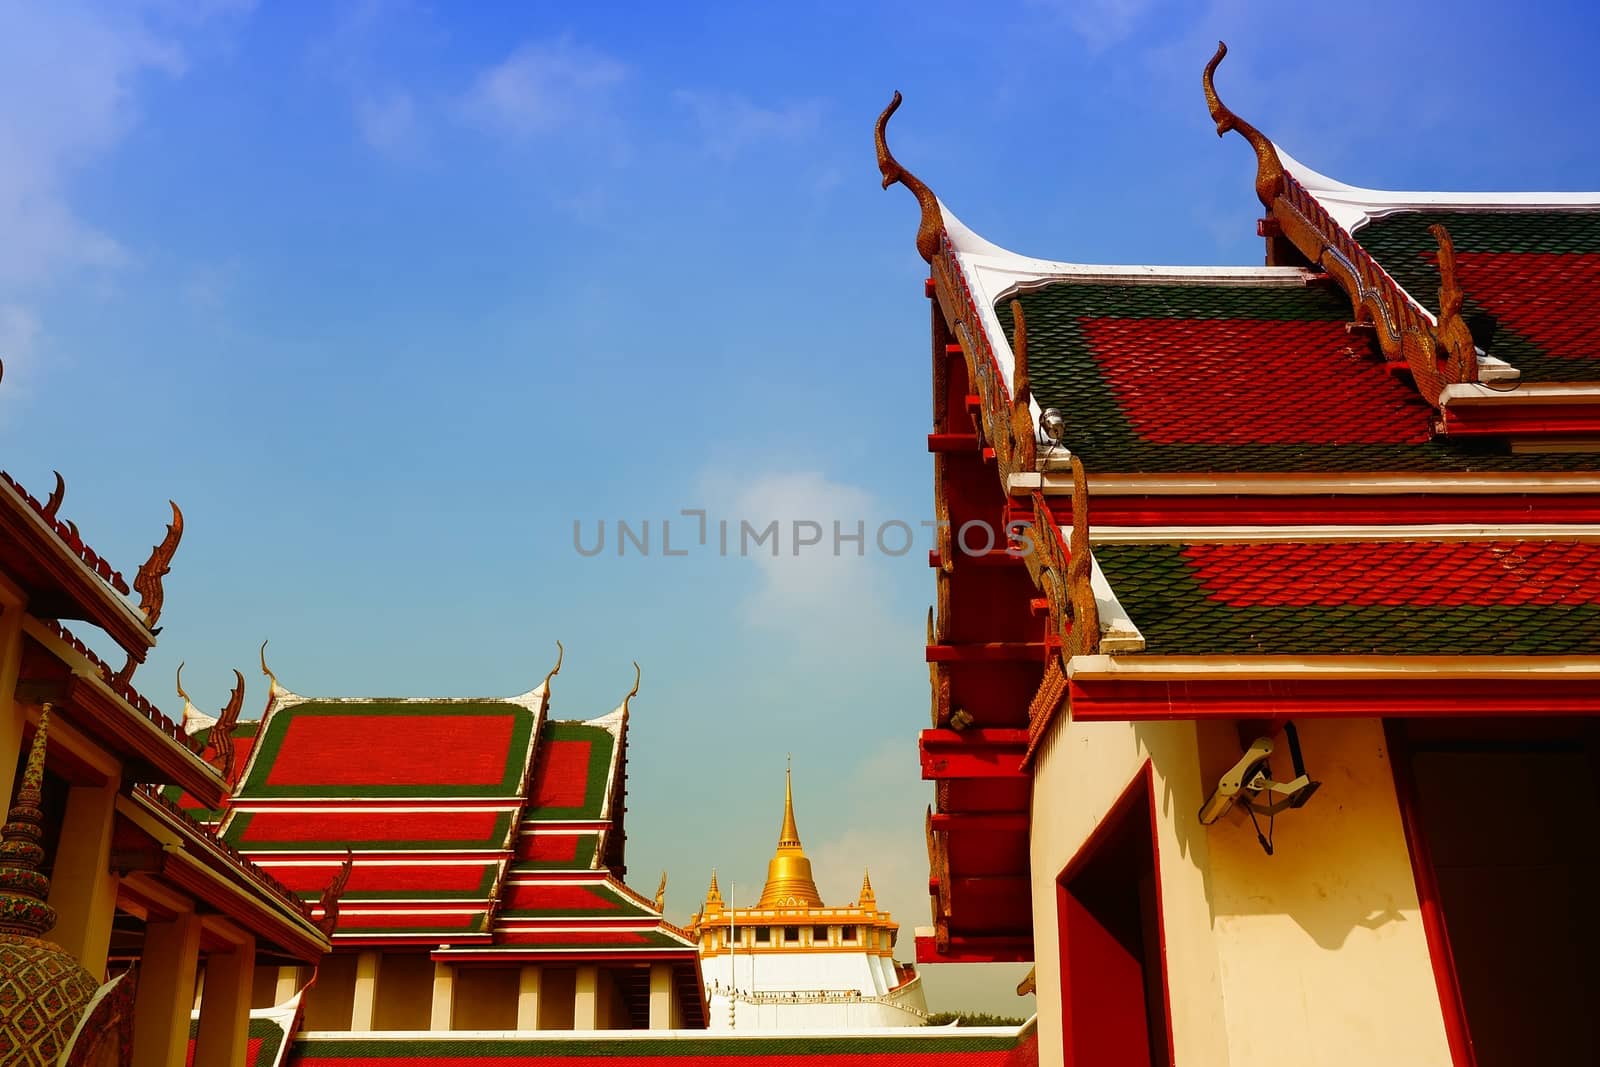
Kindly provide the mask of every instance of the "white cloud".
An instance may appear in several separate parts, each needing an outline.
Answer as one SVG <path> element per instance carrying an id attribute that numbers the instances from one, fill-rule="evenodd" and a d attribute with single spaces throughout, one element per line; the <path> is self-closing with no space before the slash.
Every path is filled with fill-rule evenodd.
<path id="1" fill-rule="evenodd" d="M 78 216 L 67 201 L 67 183 L 72 173 L 111 148 L 136 121 L 133 93 L 137 79 L 147 73 L 182 74 L 181 49 L 134 18 L 116 19 L 61 5 L 0 5 L 0 97 L 10 104 L 0 111 L 0 234 L 0 284 L 37 283 L 73 267 L 118 265 L 128 254 L 117 241 Z"/>
<path id="2" fill-rule="evenodd" d="M 879 569 L 899 556 L 925 548 L 915 522 L 884 530 L 883 545 L 897 556 L 886 555 L 877 542 L 886 521 L 883 507 L 872 493 L 858 486 L 833 481 L 819 472 L 774 472 L 745 477 L 737 493 L 719 508 L 729 524 L 729 553 L 754 564 L 761 580 L 743 603 L 749 624 L 779 631 L 809 644 L 824 643 L 861 652 L 886 640 L 899 640 L 910 623 L 894 617 Z M 772 540 L 757 542 L 775 524 Z"/>
<path id="3" fill-rule="evenodd" d="M 750 146 L 762 141 L 792 141 L 808 136 L 818 129 L 823 111 L 817 102 L 800 102 L 777 108 L 764 108 L 737 94 L 682 90 L 675 94 L 677 101 L 688 109 L 701 133 L 706 150 L 721 159 L 731 159 Z"/>
<path id="4" fill-rule="evenodd" d="M 410 94 L 402 90 L 391 89 L 386 91 L 360 94 L 355 102 L 355 115 L 358 129 L 363 139 L 369 146 L 386 155 L 401 157 L 415 154 L 421 148 L 422 128 L 414 101 Z"/>
<path id="5" fill-rule="evenodd" d="M 39 323 L 35 315 L 22 305 L 13 303 L 0 303 L 0 363 L 9 386 L 15 386 L 18 376 L 26 376 L 39 334 Z"/>
<path id="6" fill-rule="evenodd" d="M 608 91 L 627 78 L 628 70 L 621 62 L 563 37 L 554 41 L 525 43 L 502 62 L 480 73 L 466 99 L 465 108 L 469 119 L 484 128 L 519 140 L 546 134 L 592 118 L 603 110 Z"/>
<path id="7" fill-rule="evenodd" d="M 1081 38 L 1090 52 L 1097 52 L 1119 43 L 1131 36 L 1139 22 L 1154 4 L 1151 0 L 1042 0 L 1034 0 L 1033 6 L 1047 9 L 1064 19 Z"/>

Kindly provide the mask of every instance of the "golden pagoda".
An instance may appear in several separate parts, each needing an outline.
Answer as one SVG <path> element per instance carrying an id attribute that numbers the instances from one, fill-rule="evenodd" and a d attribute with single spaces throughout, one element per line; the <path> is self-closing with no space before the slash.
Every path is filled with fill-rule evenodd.
<path id="1" fill-rule="evenodd" d="M 731 894 L 725 901 L 714 870 L 702 910 L 690 918 L 689 933 L 698 943 L 707 990 L 712 1028 L 801 1029 L 816 1027 L 868 1027 L 920 1025 L 926 1018 L 925 1000 L 916 970 L 893 959 L 898 927 L 888 912 L 878 910 L 869 875 L 864 875 L 858 901 L 833 907 L 822 901 L 800 839 L 794 809 L 792 772 L 786 771 L 784 809 L 778 840 L 759 899 L 753 907 L 738 907 Z"/>

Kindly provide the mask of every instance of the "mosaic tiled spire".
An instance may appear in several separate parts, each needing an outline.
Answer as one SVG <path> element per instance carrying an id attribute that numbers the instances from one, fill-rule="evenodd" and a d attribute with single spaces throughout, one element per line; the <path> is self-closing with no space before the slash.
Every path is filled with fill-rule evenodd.
<path id="1" fill-rule="evenodd" d="M 0 833 L 0 932 L 42 938 L 56 923 L 56 912 L 47 902 L 50 886 L 48 878 L 37 869 L 44 859 L 41 803 L 46 739 L 51 704 L 43 706 L 22 779 L 6 822 Z"/>

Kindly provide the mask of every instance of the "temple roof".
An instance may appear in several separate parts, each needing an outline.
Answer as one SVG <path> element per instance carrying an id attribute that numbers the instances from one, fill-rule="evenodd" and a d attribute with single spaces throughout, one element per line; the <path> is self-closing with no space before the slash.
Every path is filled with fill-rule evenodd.
<path id="1" fill-rule="evenodd" d="M 1388 540 L 1354 541 L 1260 541 L 1237 543 L 1124 543 L 1096 545 L 1093 555 L 1122 606 L 1143 636 L 1147 655 L 1600 655 L 1600 544 L 1566 540 Z"/>

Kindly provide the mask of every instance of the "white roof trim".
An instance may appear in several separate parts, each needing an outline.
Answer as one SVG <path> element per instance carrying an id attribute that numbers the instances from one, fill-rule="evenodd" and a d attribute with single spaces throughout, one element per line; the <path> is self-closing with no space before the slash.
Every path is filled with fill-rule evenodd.
<path id="1" fill-rule="evenodd" d="M 1374 219 L 1403 211 L 1449 208 L 1465 208 L 1491 210 L 1600 208 L 1600 192 L 1441 192 L 1376 190 L 1349 185 L 1314 170 L 1295 159 L 1280 146 L 1274 145 L 1284 168 L 1312 194 L 1338 223 L 1351 233 Z"/>
<path id="2" fill-rule="evenodd" d="M 984 330 L 1009 392 L 1014 388 L 1014 356 L 994 308 L 1005 297 L 1056 282 L 1139 284 L 1164 284 L 1263 285 L 1304 286 L 1309 273 L 1296 267 L 1243 267 L 1119 265 L 1097 265 L 1033 258 L 1006 250 L 975 233 L 941 202 L 940 208 L 948 240 L 964 274 Z M 1037 402 L 1030 398 L 1030 408 L 1035 428 L 1041 412 Z"/>
<path id="3" fill-rule="evenodd" d="M 1143 652 L 1146 640 L 1119 601 L 1091 551 L 1091 588 L 1095 597 L 1100 629 L 1099 648 L 1106 654 Z M 1061 530 L 1062 538 L 1070 545 L 1072 528 L 1063 526 Z"/>
<path id="4" fill-rule="evenodd" d="M 1118 473 L 1087 475 L 1090 496 L 1133 494 L 1157 496 L 1223 493 L 1263 496 L 1341 494 L 1345 495 L 1522 493 L 1529 494 L 1587 493 L 1600 492 L 1600 473 L 1484 473 L 1423 475 L 1378 473 L 1354 475 L 1246 473 L 1227 472 L 1203 475 Z M 1039 490 L 1048 495 L 1071 495 L 1073 485 L 1069 474 L 1048 471 L 1044 474 L 1023 472 L 1012 476 L 1006 490 L 1013 495 Z M 1459 386 L 1445 386 L 1447 392 Z"/>

